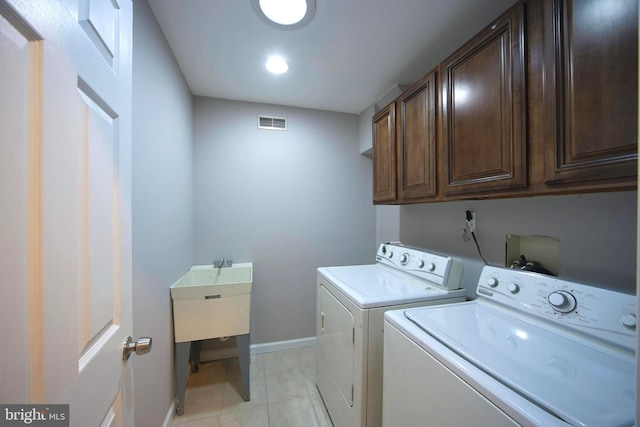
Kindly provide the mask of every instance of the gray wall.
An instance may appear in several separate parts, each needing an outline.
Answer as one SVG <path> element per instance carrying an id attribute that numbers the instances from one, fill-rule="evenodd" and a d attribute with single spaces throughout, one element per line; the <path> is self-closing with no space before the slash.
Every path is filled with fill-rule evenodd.
<path id="1" fill-rule="evenodd" d="M 316 268 L 320 266 L 373 263 L 375 255 L 375 211 L 371 201 L 371 161 L 359 154 L 357 115 L 215 99 L 194 97 L 194 112 L 195 260 L 197 264 L 211 264 L 214 258 L 223 257 L 239 262 L 252 261 L 254 265 L 254 285 L 252 293 L 252 343 L 266 343 L 315 336 L 316 286 Z M 288 118 L 289 131 L 258 130 L 257 117 L 262 114 Z"/>
<path id="2" fill-rule="evenodd" d="M 133 280 L 134 337 L 151 336 L 153 340 L 152 351 L 143 357 L 131 359 L 134 364 L 135 425 L 140 426 L 161 426 L 174 397 L 173 374 L 173 335 L 169 286 L 190 268 L 193 258 L 192 97 L 172 54 L 145 0 L 135 0 L 134 5 L 133 101 Z"/>
<path id="3" fill-rule="evenodd" d="M 403 243 L 457 256 L 465 261 L 464 282 L 470 296 L 474 290 L 483 264 L 479 257 L 473 239 L 464 244 L 462 237 L 465 210 L 472 210 L 477 212 L 477 237 L 483 254 L 491 265 L 505 266 L 505 243 L 507 234 L 550 236 L 560 238 L 560 277 L 569 280 L 593 284 L 601 287 L 635 293 L 636 289 L 636 265 L 637 193 L 634 191 L 561 196 L 551 196 L 498 200 L 468 201 L 402 206 L 400 214 L 400 236 Z"/>

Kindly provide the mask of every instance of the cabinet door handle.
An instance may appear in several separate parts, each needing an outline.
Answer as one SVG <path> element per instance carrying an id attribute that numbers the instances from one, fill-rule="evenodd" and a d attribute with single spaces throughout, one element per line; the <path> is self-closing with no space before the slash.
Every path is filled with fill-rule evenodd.
<path id="1" fill-rule="evenodd" d="M 325 313 L 323 312 L 321 312 L 321 330 L 324 334 L 325 330 Z"/>

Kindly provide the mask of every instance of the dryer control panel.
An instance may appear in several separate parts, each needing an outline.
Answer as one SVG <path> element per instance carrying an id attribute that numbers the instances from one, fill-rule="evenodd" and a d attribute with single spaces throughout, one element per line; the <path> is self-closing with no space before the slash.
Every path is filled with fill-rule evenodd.
<path id="1" fill-rule="evenodd" d="M 561 328 L 567 328 L 585 335 L 604 340 L 616 345 L 631 349 L 635 344 L 637 323 L 636 312 L 636 296 L 588 285 L 566 281 L 552 276 L 518 270 L 487 266 L 483 270 L 478 283 L 477 290 L 478 297 L 516 311 L 541 318 Z"/>
<path id="2" fill-rule="evenodd" d="M 456 258 L 444 255 L 432 253 L 419 249 L 405 246 L 398 242 L 384 243 L 379 246 L 376 258 L 377 262 L 414 275 L 422 279 L 426 280 L 440 288 L 448 290 L 460 289 L 462 286 L 462 279 L 463 265 L 461 260 Z"/>

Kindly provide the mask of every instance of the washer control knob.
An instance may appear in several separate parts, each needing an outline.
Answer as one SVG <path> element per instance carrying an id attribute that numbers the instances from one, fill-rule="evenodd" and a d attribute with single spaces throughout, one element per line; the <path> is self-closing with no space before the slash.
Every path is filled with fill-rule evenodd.
<path id="1" fill-rule="evenodd" d="M 393 253 L 394 252 L 390 251 L 388 253 L 388 257 L 390 260 L 393 256 Z"/>
<path id="2" fill-rule="evenodd" d="M 423 267 L 424 269 L 425 264 L 424 260 L 420 260 L 418 264 L 418 267 L 422 269 Z"/>
<path id="3" fill-rule="evenodd" d="M 427 267 L 427 269 L 431 272 L 432 272 L 436 269 L 436 265 L 433 263 L 429 263 Z"/>
<path id="4" fill-rule="evenodd" d="M 508 290 L 513 294 L 515 294 L 519 292 L 520 288 L 518 284 L 514 283 L 510 283 L 508 286 Z"/>
<path id="5" fill-rule="evenodd" d="M 636 329 L 637 321 L 636 315 L 630 313 L 626 313 L 622 315 L 621 315 L 619 319 L 620 323 L 624 326 L 631 329 Z"/>
<path id="6" fill-rule="evenodd" d="M 556 311 L 563 313 L 568 313 L 574 310 L 576 306 L 576 302 L 575 297 L 571 294 L 565 291 L 555 291 L 548 295 L 547 299 L 550 306 Z"/>
<path id="7" fill-rule="evenodd" d="M 487 281 L 487 283 L 490 287 L 495 288 L 498 284 L 499 283 L 497 279 L 493 277 L 490 277 Z"/>
<path id="8" fill-rule="evenodd" d="M 401 255 L 400 262 L 403 265 L 407 265 L 409 261 L 410 258 L 408 253 L 405 253 Z"/>

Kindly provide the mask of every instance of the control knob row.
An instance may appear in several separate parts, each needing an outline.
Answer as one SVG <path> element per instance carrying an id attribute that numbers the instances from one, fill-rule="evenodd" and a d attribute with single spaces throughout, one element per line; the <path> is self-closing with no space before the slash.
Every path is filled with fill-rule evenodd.
<path id="1" fill-rule="evenodd" d="M 514 283 L 510 283 L 507 287 L 507 289 L 513 294 L 517 294 L 520 290 L 520 288 L 518 284 Z M 487 283 L 490 287 L 494 288 L 498 286 L 499 282 L 496 278 L 492 277 L 490 277 L 487 282 Z"/>
<path id="2" fill-rule="evenodd" d="M 577 303 L 575 296 L 569 292 L 562 290 L 558 290 L 550 293 L 547 297 L 547 301 L 553 310 L 562 313 L 569 313 L 576 309 Z M 620 324 L 630 329 L 636 329 L 637 323 L 637 318 L 635 314 L 631 313 L 624 313 L 619 318 Z M 515 283 L 511 283 L 506 287 L 513 295 L 521 291 L 519 285 Z M 498 279 L 494 277 L 487 278 L 487 285 L 492 288 L 496 288 L 499 283 Z"/>
<path id="3" fill-rule="evenodd" d="M 404 253 L 400 258 L 400 263 L 403 265 L 407 265 L 410 259 L 410 255 L 408 253 Z M 426 267 L 428 271 L 434 271 L 436 267 L 437 266 L 433 263 L 429 263 Z M 425 267 L 425 261 L 421 259 L 418 263 L 418 267 L 421 268 L 421 269 Z"/>

